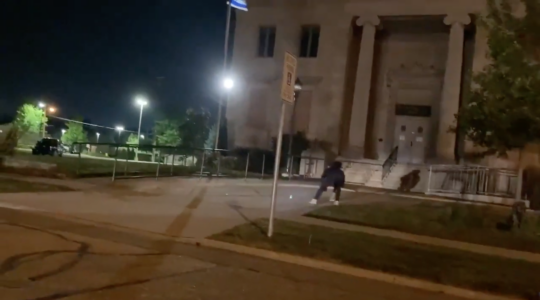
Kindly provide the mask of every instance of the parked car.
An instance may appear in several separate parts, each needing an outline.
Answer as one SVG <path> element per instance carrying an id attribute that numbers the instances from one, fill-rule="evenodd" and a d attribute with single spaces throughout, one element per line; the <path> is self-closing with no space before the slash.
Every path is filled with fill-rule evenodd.
<path id="1" fill-rule="evenodd" d="M 63 155 L 64 151 L 64 147 L 63 147 L 61 142 L 57 139 L 47 138 L 43 138 L 42 140 L 38 141 L 34 147 L 32 149 L 32 154 L 35 155 L 46 155 L 57 156 L 61 157 Z"/>

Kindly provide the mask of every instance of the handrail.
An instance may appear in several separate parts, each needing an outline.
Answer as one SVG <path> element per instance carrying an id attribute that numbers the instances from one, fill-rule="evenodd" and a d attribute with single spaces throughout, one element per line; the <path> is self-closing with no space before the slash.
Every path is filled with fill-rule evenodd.
<path id="1" fill-rule="evenodd" d="M 383 164 L 382 169 L 382 182 L 389 175 L 392 169 L 396 164 L 397 163 L 398 151 L 398 146 L 396 146 L 388 157 Z"/>

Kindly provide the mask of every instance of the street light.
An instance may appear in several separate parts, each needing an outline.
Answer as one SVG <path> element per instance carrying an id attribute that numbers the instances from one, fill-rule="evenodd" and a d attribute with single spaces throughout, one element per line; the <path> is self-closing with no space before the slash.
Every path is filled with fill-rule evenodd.
<path id="1" fill-rule="evenodd" d="M 234 86 L 234 81 L 230 78 L 225 78 L 223 82 L 223 87 L 227 90 L 229 90 L 233 88 Z"/>
<path id="2" fill-rule="evenodd" d="M 61 131 L 63 136 L 66 132 L 66 131 L 67 130 L 63 129 Z"/>
<path id="3" fill-rule="evenodd" d="M 218 148 L 219 138 L 221 126 L 222 105 L 222 100 L 220 99 L 219 103 L 218 116 L 216 128 L 215 146 L 214 149 L 217 150 Z M 228 101 L 230 95 L 229 91 L 234 87 L 234 81 L 231 77 L 226 77 L 223 81 L 223 87 L 226 92 L 226 101 Z"/>
<path id="4" fill-rule="evenodd" d="M 139 104 L 140 106 L 140 116 L 139 121 L 138 134 L 137 133 L 138 140 L 137 142 L 140 146 L 141 130 L 142 120 L 143 110 L 144 106 L 148 104 L 148 102 L 145 98 L 141 96 L 137 96 L 135 100 L 138 106 Z M 138 147 L 136 152 L 135 150 L 135 160 L 138 161 Z M 143 139 L 145 138 L 143 137 L 142 137 Z"/>
<path id="5" fill-rule="evenodd" d="M 295 115 L 296 107 L 299 96 L 302 89 L 302 83 L 298 77 L 295 82 L 294 90 L 295 89 L 294 95 L 294 99 L 293 108 L 290 121 L 288 153 L 288 163 L 287 165 L 289 181 L 290 179 L 291 181 L 292 173 L 293 160 L 292 155 L 292 148 L 293 140 Z"/>
<path id="6" fill-rule="evenodd" d="M 98 132 L 96 132 L 97 140 L 96 138 L 96 143 L 99 143 L 99 139 L 100 133 Z"/>
<path id="7" fill-rule="evenodd" d="M 138 106 L 139 104 L 140 108 L 140 116 L 139 120 L 138 135 L 136 136 L 140 137 L 141 136 L 140 132 L 141 132 L 142 119 L 143 111 L 144 106 L 148 104 L 148 102 L 145 98 L 141 96 L 137 96 L 135 100 Z M 138 139 L 139 141 L 139 138 Z"/>
<path id="8" fill-rule="evenodd" d="M 143 139 L 146 137 L 144 135 L 140 135 L 140 138 Z"/>
<path id="9" fill-rule="evenodd" d="M 49 111 L 51 113 L 57 112 L 55 107 L 48 107 L 47 109 L 47 104 L 43 102 L 39 102 L 37 106 L 43 110 L 42 129 L 42 138 L 45 138 L 46 132 L 46 127 L 47 111 Z"/>
<path id="10" fill-rule="evenodd" d="M 116 126 L 115 129 L 119 132 L 119 136 L 121 136 L 122 131 L 124 131 L 124 127 L 122 126 Z"/>

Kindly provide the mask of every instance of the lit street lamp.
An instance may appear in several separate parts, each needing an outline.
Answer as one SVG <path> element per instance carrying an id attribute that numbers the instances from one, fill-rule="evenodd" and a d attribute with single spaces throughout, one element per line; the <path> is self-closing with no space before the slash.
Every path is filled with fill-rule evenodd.
<path id="1" fill-rule="evenodd" d="M 121 135 L 122 131 L 124 131 L 124 127 L 122 126 L 116 126 L 115 128 L 118 132 L 119 134 L 119 138 Z"/>
<path id="2" fill-rule="evenodd" d="M 96 141 L 96 143 L 100 143 L 99 142 L 100 133 L 98 132 L 96 132 L 96 138 L 97 136 Z"/>
<path id="3" fill-rule="evenodd" d="M 137 143 L 140 145 L 140 139 L 143 138 L 144 140 L 144 136 L 141 136 L 141 129 L 143 110 L 144 106 L 148 104 L 148 102 L 144 97 L 140 96 L 138 96 L 137 98 L 136 96 L 136 101 L 137 105 L 140 105 L 140 116 L 139 120 L 138 133 L 137 135 L 138 139 Z M 139 148 L 137 146 L 137 151 L 135 151 L 135 160 L 138 161 L 138 152 Z"/>
<path id="4" fill-rule="evenodd" d="M 222 105 L 222 100 L 220 99 L 219 103 L 218 116 L 216 128 L 215 146 L 214 149 L 217 150 L 218 148 L 219 138 L 221 126 Z M 230 90 L 234 87 L 234 82 L 232 78 L 228 77 L 223 80 L 223 87 L 226 93 L 226 101 L 228 102 L 230 94 Z"/>
<path id="5" fill-rule="evenodd" d="M 38 105 L 38 107 L 42 109 L 43 113 L 42 126 L 42 138 L 45 138 L 46 132 L 46 126 L 47 112 L 48 110 L 51 114 L 52 113 L 56 112 L 56 108 L 51 106 L 49 107 L 43 102 L 39 102 Z"/>
<path id="6" fill-rule="evenodd" d="M 234 86 L 234 81 L 230 78 L 225 78 L 223 84 L 225 89 L 228 90 L 232 89 Z"/>
<path id="7" fill-rule="evenodd" d="M 144 139 L 146 137 L 144 135 L 140 135 L 140 139 Z"/>
<path id="8" fill-rule="evenodd" d="M 61 131 L 63 136 L 66 132 L 66 131 L 67 130 L 63 129 Z"/>

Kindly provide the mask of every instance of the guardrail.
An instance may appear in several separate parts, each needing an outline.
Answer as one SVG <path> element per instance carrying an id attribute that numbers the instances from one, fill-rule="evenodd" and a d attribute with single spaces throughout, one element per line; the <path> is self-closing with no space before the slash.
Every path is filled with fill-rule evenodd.
<path id="1" fill-rule="evenodd" d="M 430 165 L 429 172 L 427 193 L 469 194 L 478 195 L 495 196 L 500 197 L 513 198 L 516 192 L 517 182 L 517 170 L 497 168 L 490 168 L 479 166 L 436 165 Z"/>
<path id="2" fill-rule="evenodd" d="M 381 180 L 384 181 L 385 178 L 389 175 L 393 168 L 397 163 L 398 153 L 398 146 L 396 146 L 392 151 L 391 153 L 385 161 L 382 166 L 382 176 Z"/>

